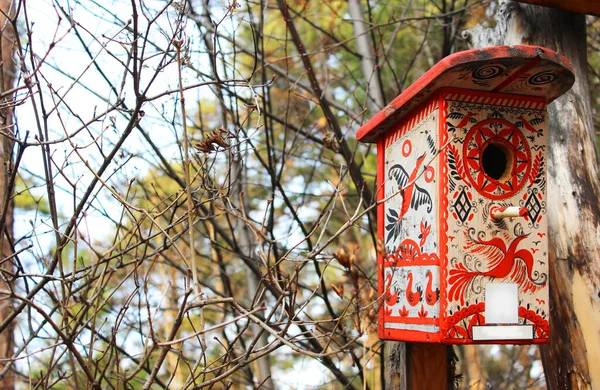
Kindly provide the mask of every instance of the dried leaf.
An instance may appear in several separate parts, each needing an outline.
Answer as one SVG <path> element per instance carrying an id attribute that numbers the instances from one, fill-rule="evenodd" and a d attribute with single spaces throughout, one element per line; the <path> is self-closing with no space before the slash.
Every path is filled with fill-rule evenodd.
<path id="1" fill-rule="evenodd" d="M 332 285 L 332 287 L 334 291 L 338 296 L 341 299 L 343 299 L 344 291 L 344 287 L 343 283 L 339 283 L 336 287 L 336 285 Z"/>
<path id="2" fill-rule="evenodd" d="M 228 134 L 227 130 L 223 128 L 218 128 L 205 134 L 204 138 L 194 144 L 194 147 L 201 152 L 206 153 L 210 153 L 217 150 L 219 146 L 224 149 L 229 147 L 226 135 Z"/>
<path id="3" fill-rule="evenodd" d="M 335 255 L 334 256 L 343 267 L 349 269 L 351 265 L 350 258 L 343 247 L 339 247 L 336 251 Z"/>

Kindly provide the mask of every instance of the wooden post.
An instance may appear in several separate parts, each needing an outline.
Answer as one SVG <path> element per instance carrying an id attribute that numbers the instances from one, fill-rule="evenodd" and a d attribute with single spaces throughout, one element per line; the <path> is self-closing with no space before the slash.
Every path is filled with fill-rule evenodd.
<path id="1" fill-rule="evenodd" d="M 407 389 L 412 390 L 434 390 L 451 388 L 451 379 L 449 382 L 449 377 L 453 377 L 453 372 L 450 376 L 448 371 L 453 371 L 448 360 L 448 350 L 453 347 L 440 344 L 412 343 L 407 343 L 407 370 L 408 372 Z"/>
<path id="2" fill-rule="evenodd" d="M 385 349 L 385 389 L 412 390 L 437 390 L 451 388 L 454 375 L 454 366 L 451 361 L 453 356 L 452 347 L 440 344 L 414 343 L 393 342 L 387 341 Z"/>

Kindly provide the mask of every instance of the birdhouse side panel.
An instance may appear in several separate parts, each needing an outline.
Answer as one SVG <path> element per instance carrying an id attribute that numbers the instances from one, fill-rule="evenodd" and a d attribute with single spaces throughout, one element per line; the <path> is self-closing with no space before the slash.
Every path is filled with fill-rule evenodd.
<path id="1" fill-rule="evenodd" d="M 385 197 L 383 219 L 378 222 L 383 225 L 383 240 L 386 255 L 381 259 L 385 303 L 382 307 L 383 313 L 380 332 L 384 338 L 411 341 L 434 341 L 439 338 L 440 292 L 439 278 L 438 229 L 438 202 L 437 198 L 438 178 L 436 161 L 439 147 L 437 137 L 439 111 L 436 99 L 432 101 L 386 135 L 384 155 L 384 189 Z"/>
<path id="2" fill-rule="evenodd" d="M 441 283 L 447 294 L 442 312 L 442 337 L 444 341 L 460 343 L 483 342 L 537 343 L 548 341 L 548 287 L 546 195 L 546 163 L 547 133 L 545 103 L 543 99 L 517 96 L 448 90 L 443 94 L 439 116 L 445 119 L 439 131 L 449 140 L 445 153 L 449 173 L 444 177 L 445 197 L 442 201 L 448 216 L 442 251 L 442 266 L 447 272 L 443 273 Z"/>

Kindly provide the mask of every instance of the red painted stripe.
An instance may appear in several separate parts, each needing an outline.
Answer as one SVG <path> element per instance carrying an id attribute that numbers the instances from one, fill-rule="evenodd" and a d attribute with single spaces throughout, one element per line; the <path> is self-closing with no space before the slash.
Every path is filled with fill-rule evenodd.
<path id="1" fill-rule="evenodd" d="M 501 92 L 505 88 L 511 84 L 517 79 L 532 68 L 539 62 L 541 61 L 541 57 L 536 57 L 516 71 L 510 76 L 492 90 L 492 92 Z"/>
<path id="2" fill-rule="evenodd" d="M 415 317 L 388 316 L 387 315 L 386 320 L 387 323 L 400 323 L 409 324 L 430 325 L 439 325 L 439 318 Z"/>
<path id="3" fill-rule="evenodd" d="M 437 332 L 433 333 L 422 331 L 414 330 L 410 330 L 396 329 L 386 328 L 385 331 L 380 334 L 380 338 L 383 339 L 400 341 L 400 340 L 412 342 L 443 342 L 440 338 L 440 334 Z"/>
<path id="4" fill-rule="evenodd" d="M 380 243 L 384 243 L 384 229 L 385 207 L 383 200 L 385 197 L 385 158 L 384 139 L 380 138 L 377 143 L 377 174 L 376 178 L 377 186 L 376 197 L 378 202 L 377 207 L 377 236 Z M 378 296 L 382 297 L 384 293 L 384 273 L 383 264 L 384 258 L 381 253 L 377 250 L 378 274 Z M 380 338 L 384 336 L 384 327 L 385 319 L 384 306 L 386 305 L 381 304 L 378 313 L 378 321 L 379 325 L 378 330 L 378 334 Z"/>

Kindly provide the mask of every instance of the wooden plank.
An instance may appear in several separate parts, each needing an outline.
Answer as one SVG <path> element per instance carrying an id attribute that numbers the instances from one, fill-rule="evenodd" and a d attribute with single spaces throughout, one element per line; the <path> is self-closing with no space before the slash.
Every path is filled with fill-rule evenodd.
<path id="1" fill-rule="evenodd" d="M 561 0 L 515 0 L 522 3 L 528 3 L 534 5 L 556 8 L 568 11 L 593 15 L 600 16 L 600 3 L 596 0 L 567 0 L 569 1 Z"/>
<path id="2" fill-rule="evenodd" d="M 441 390 L 449 388 L 448 370 L 447 345 L 432 343 L 407 343 L 408 383 L 407 389 L 412 390 Z"/>

